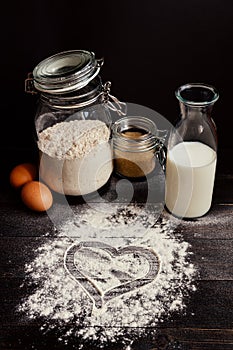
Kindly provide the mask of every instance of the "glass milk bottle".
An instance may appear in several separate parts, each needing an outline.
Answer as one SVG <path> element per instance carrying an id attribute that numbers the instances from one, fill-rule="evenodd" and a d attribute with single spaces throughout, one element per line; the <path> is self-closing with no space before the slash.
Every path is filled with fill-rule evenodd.
<path id="1" fill-rule="evenodd" d="M 219 95 L 214 87 L 204 84 L 187 84 L 178 88 L 175 93 L 180 105 L 181 117 L 169 136 L 166 166 L 166 186 L 165 203 L 169 212 L 176 216 L 183 218 L 196 218 L 205 215 L 209 210 L 211 206 L 214 184 L 217 155 L 217 138 L 216 127 L 211 117 L 212 108 Z"/>

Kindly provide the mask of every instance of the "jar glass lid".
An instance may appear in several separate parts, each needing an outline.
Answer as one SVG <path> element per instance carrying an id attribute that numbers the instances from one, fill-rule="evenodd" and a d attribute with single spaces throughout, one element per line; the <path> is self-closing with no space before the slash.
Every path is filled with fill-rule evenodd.
<path id="1" fill-rule="evenodd" d="M 62 52 L 49 57 L 42 61 L 34 68 L 33 73 L 34 85 L 37 90 L 49 93 L 65 93 L 74 91 L 82 88 L 98 75 L 100 69 L 103 63 L 103 60 L 95 60 L 95 53 L 82 50 L 71 50 Z"/>

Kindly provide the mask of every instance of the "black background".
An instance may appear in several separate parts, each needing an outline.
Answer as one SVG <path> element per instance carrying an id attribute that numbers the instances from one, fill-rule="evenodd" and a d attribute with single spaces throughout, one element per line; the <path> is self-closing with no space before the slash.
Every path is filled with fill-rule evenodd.
<path id="1" fill-rule="evenodd" d="M 2 147 L 9 146 L 22 148 L 33 147 L 34 143 L 33 137 L 34 117 L 36 105 L 36 98 L 24 93 L 24 81 L 28 73 L 43 59 L 58 52 L 74 49 L 82 49 L 94 51 L 97 58 L 104 57 L 105 61 L 101 74 L 103 80 L 109 80 L 113 83 L 111 92 L 121 100 L 139 104 L 152 108 L 174 123 L 179 113 L 178 102 L 174 95 L 175 89 L 182 84 L 189 82 L 202 82 L 214 85 L 218 89 L 220 96 L 213 109 L 213 117 L 218 127 L 219 143 L 220 148 L 232 147 L 232 76 L 233 0 L 166 0 L 86 1 L 27 1 L 7 1 L 1 11 L 1 60 L 1 138 L 0 143 Z"/>

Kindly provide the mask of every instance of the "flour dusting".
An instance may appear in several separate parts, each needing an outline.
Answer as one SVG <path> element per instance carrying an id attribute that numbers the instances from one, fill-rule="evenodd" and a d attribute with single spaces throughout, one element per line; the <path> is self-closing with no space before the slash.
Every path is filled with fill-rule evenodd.
<path id="1" fill-rule="evenodd" d="M 190 261 L 191 250 L 189 244 L 176 236 L 168 220 L 162 219 L 155 223 L 153 213 L 132 204 L 119 208 L 111 214 L 88 208 L 84 212 L 76 213 L 74 218 L 63 223 L 58 232 L 56 237 L 47 241 L 37 251 L 37 256 L 34 261 L 26 265 L 26 283 L 34 286 L 34 291 L 24 299 L 19 307 L 19 311 L 26 314 L 28 318 L 41 320 L 41 330 L 46 332 L 53 329 L 58 331 L 60 340 L 69 345 L 69 339 L 75 338 L 81 349 L 84 342 L 89 342 L 98 347 L 103 347 L 107 344 L 119 341 L 131 341 L 143 335 L 163 322 L 171 319 L 173 314 L 185 312 L 187 296 L 196 289 L 194 281 L 198 272 Z M 68 273 L 64 260 L 67 250 L 78 245 L 73 254 L 73 268 Z M 94 302 L 98 298 L 102 300 L 101 307 L 97 308 Z M 76 275 L 80 276 L 84 279 L 78 279 Z M 146 276 L 150 276 L 147 281 Z"/>

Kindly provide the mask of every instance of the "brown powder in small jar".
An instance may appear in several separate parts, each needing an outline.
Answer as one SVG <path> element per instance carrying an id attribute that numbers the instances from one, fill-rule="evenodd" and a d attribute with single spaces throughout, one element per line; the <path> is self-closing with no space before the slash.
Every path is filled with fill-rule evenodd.
<path id="1" fill-rule="evenodd" d="M 115 170 L 119 175 L 131 178 L 139 178 L 144 177 L 153 171 L 155 167 L 155 160 L 154 149 L 145 150 L 141 151 L 140 149 L 131 151 L 129 146 L 129 150 L 123 150 L 115 149 L 115 160 L 114 158 L 115 166 Z M 126 138 L 130 140 L 136 140 L 141 141 L 139 140 L 149 133 L 145 130 L 140 128 L 132 128 L 134 127 L 121 131 L 121 136 Z"/>
<path id="2" fill-rule="evenodd" d="M 144 129 L 134 128 L 129 128 L 131 129 L 127 129 L 123 131 L 122 130 L 122 135 L 128 138 L 133 139 L 137 139 L 141 137 L 142 136 L 146 135 L 147 133 Z"/>

